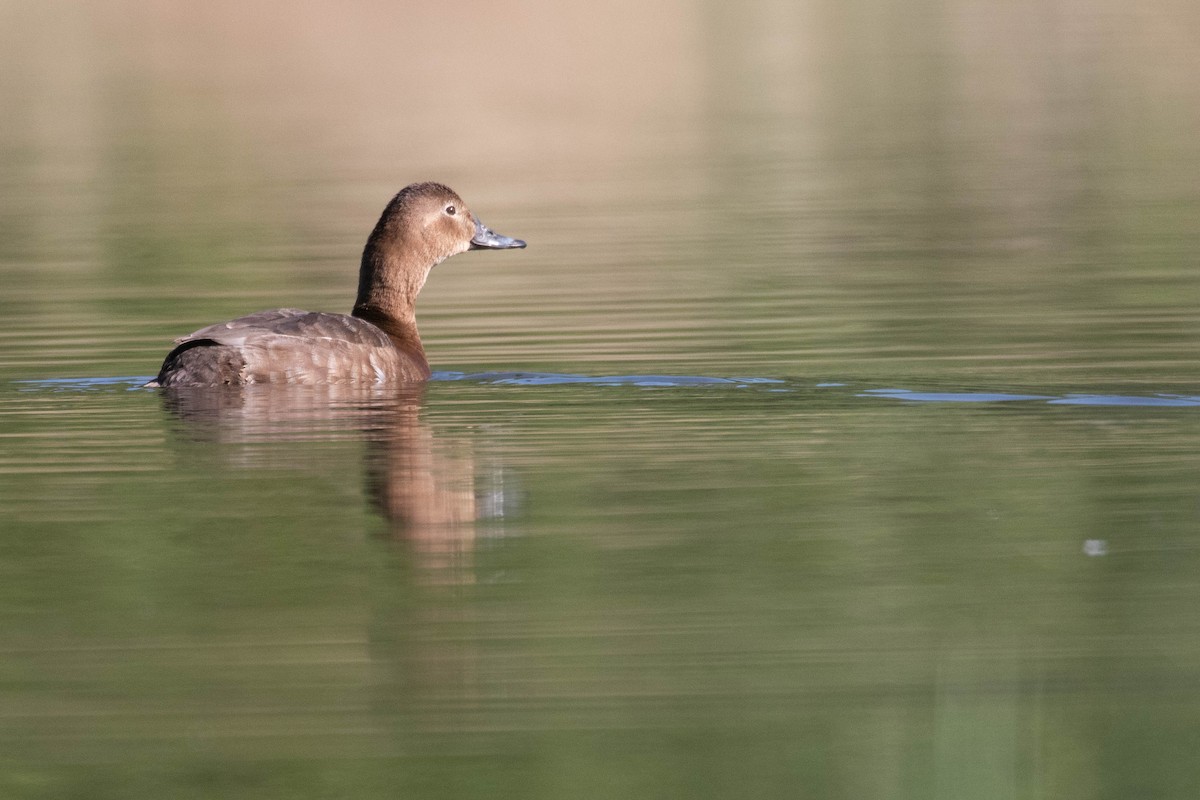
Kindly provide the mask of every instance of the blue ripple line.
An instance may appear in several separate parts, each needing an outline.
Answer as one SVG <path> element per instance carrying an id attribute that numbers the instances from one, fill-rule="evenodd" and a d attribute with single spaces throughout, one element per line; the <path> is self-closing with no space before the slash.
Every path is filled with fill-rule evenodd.
<path id="1" fill-rule="evenodd" d="M 42 390 L 61 391 L 81 391 L 119 387 L 123 386 L 129 389 L 141 389 L 147 381 L 152 380 L 154 376 L 118 376 L 112 377 L 42 379 L 12 381 L 19 387 L 19 391 L 38 391 Z"/>
<path id="2" fill-rule="evenodd" d="M 918 392 L 901 389 L 874 389 L 863 391 L 857 395 L 861 397 L 883 397 L 908 401 L 944 403 L 1029 401 L 1038 400 L 1055 401 L 1054 396 L 984 392 Z"/>
<path id="3" fill-rule="evenodd" d="M 553 373 L 482 373 L 436 372 L 431 378 L 442 381 L 469 381 L 499 385 L 572 385 L 635 386 L 653 388 L 676 387 L 699 385 L 719 385 L 784 384 L 782 379 L 746 377 L 723 378 L 717 377 L 670 375 L 633 375 L 593 376 Z"/>
<path id="4" fill-rule="evenodd" d="M 1066 397 L 1050 400 L 1048 404 L 1063 405 L 1118 406 L 1190 407 L 1200 406 L 1200 398 L 1177 396 L 1148 396 L 1144 397 L 1136 396 L 1106 395 L 1067 395 Z"/>

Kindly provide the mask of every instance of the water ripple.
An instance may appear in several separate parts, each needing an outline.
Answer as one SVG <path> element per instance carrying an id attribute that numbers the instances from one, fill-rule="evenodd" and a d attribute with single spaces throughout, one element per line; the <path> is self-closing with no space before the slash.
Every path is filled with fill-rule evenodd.
<path id="1" fill-rule="evenodd" d="M 1146 396 L 1102 394 L 1069 394 L 1061 396 L 978 391 L 974 392 L 925 392 L 902 389 L 870 389 L 859 392 L 858 397 L 879 397 L 919 403 L 987 403 L 1025 401 L 1044 402 L 1051 405 L 1124 406 L 1181 407 L 1200 406 L 1200 397 L 1165 394 Z"/>
<path id="2" fill-rule="evenodd" d="M 785 384 L 785 380 L 769 378 L 737 377 L 724 378 L 720 377 L 668 375 L 645 375 L 591 376 L 571 374 L 524 372 L 493 372 L 479 373 L 437 372 L 431 377 L 438 381 L 464 381 L 481 384 L 542 386 L 551 385 L 585 384 L 607 386 L 634 386 L 660 388 L 716 384 L 746 386 L 754 384 Z"/>
<path id="3" fill-rule="evenodd" d="M 470 373 L 440 370 L 432 375 L 434 382 L 460 382 L 478 385 L 513 386 L 535 386 L 587 385 L 608 387 L 675 388 L 716 385 L 740 388 L 759 387 L 768 392 L 788 392 L 813 389 L 835 391 L 848 389 L 853 397 L 899 400 L 908 403 L 942 404 L 979 403 L 1016 403 L 1086 406 L 1157 407 L 1200 407 L 1200 396 L 1166 393 L 1135 395 L 1096 393 L 1039 394 L 1002 391 L 954 390 L 923 391 L 898 388 L 850 388 L 849 384 L 838 382 L 810 383 L 767 377 L 723 377 L 680 375 L 617 375 L 597 376 L 563 373 L 523 372 L 492 372 Z M 110 377 L 23 380 L 14 382 L 20 392 L 82 392 L 142 389 L 151 376 L 118 376 Z"/>

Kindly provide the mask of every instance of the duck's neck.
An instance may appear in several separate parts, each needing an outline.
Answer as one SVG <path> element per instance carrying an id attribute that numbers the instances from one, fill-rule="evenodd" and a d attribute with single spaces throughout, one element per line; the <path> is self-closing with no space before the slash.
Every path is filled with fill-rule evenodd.
<path id="1" fill-rule="evenodd" d="M 372 323 L 386 333 L 398 349 L 409 357 L 427 373 L 429 369 L 415 320 L 415 302 L 428 274 L 428 269 L 407 264 L 397 256 L 397 252 L 405 252 L 401 247 L 379 247 L 378 236 L 372 235 L 363 254 L 357 298 L 352 312 L 353 316 Z"/>

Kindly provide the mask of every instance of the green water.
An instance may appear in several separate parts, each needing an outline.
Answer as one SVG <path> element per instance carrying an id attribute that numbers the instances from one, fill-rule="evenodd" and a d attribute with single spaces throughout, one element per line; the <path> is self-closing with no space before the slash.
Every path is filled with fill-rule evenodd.
<path id="1" fill-rule="evenodd" d="M 930 798 L 1194 798 L 1200 779 L 1200 263 L 1200 85 L 1193 79 L 1200 14 L 1176 7 L 842 3 L 572 7 L 473 3 L 455 18 L 433 11 L 278 6 L 27 6 L 0 2 L 0 576 L 0 796 L 7 798 L 761 797 Z M 418 312 L 436 380 L 413 392 L 252 389 L 168 395 L 136 387 L 156 371 L 172 339 L 210 322 L 277 305 L 346 311 L 363 241 L 391 192 L 418 178 L 449 182 L 493 229 L 529 240 L 527 251 L 462 254 L 434 270 Z"/>

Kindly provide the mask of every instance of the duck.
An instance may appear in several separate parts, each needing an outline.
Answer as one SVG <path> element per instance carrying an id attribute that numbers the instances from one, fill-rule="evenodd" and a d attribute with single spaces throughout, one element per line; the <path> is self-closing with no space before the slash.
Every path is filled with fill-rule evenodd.
<path id="1" fill-rule="evenodd" d="M 469 250 L 525 248 L 527 242 L 495 233 L 475 216 L 456 192 L 440 182 L 418 182 L 405 187 L 390 200 L 368 238 L 362 254 L 356 300 L 350 315 L 288 308 L 266 310 L 207 326 L 175 340 L 156 378 L 146 387 L 188 387 L 263 384 L 407 384 L 427 381 L 432 374 L 416 325 L 415 302 L 432 269 L 446 259 Z"/>

